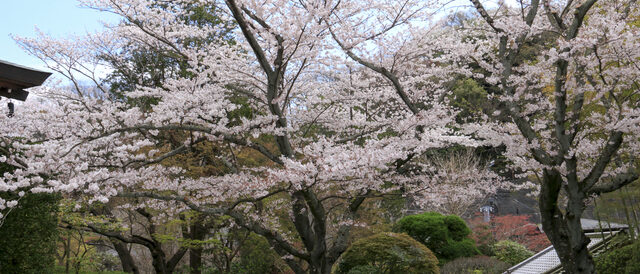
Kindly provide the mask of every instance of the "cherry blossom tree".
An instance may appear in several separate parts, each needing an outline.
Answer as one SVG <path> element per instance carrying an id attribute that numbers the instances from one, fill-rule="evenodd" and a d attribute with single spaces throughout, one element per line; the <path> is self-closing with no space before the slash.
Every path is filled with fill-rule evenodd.
<path id="1" fill-rule="evenodd" d="M 214 1 L 86 0 L 86 6 L 121 15 L 123 21 L 102 33 L 62 41 L 44 36 L 17 39 L 25 48 L 76 84 L 78 74 L 91 79 L 101 93 L 84 94 L 77 85 L 75 95 L 50 86 L 37 92 L 46 99 L 23 105 L 16 114 L 22 119 L 1 118 L 0 124 L 13 134 L 3 136 L 2 148 L 7 152 L 7 163 L 17 168 L 16 172 L 3 174 L 1 191 L 61 192 L 88 197 L 86 201 L 106 203 L 113 197 L 145 199 L 145 205 L 173 216 L 187 208 L 205 214 L 231 216 L 236 224 L 266 238 L 294 272 L 327 273 L 348 245 L 351 229 L 359 224 L 358 213 L 365 199 L 390 195 L 410 195 L 428 205 L 443 202 L 437 183 L 446 175 L 420 157 L 428 150 L 453 144 L 477 145 L 455 125 L 456 111 L 447 106 L 445 82 L 453 78 L 447 65 L 453 54 L 441 55 L 441 49 L 459 39 L 443 35 L 444 28 L 426 20 L 442 6 L 436 1 L 284 1 Z M 118 50 L 133 44 L 173 58 L 184 73 L 169 74 L 158 84 L 137 83 L 132 90 L 121 90 L 120 97 L 112 96 L 95 70 L 120 62 L 119 69 L 129 66 Z M 225 173 L 209 176 L 186 176 L 186 170 L 167 162 L 201 144 L 213 144 L 220 148 L 214 159 L 224 165 Z M 184 19 L 194 14 L 185 6 L 196 4 L 215 6 L 223 22 L 232 22 L 233 43 L 201 43 L 197 42 L 228 31 L 227 24 L 201 26 Z M 491 193 L 503 182 L 482 168 L 465 176 L 467 186 L 486 181 L 481 191 Z M 259 155 L 253 163 L 244 162 L 236 155 L 248 149 Z M 136 99 L 152 99 L 147 107 L 129 103 Z M 166 145 L 169 138 L 180 141 Z M 233 115 L 244 109 L 247 115 Z"/>
<path id="2" fill-rule="evenodd" d="M 461 39 L 449 48 L 457 58 L 463 50 L 467 60 L 457 73 L 462 73 L 496 90 L 494 97 L 500 104 L 500 108 L 489 119 L 494 126 L 482 125 L 476 133 L 490 143 L 507 145 L 506 155 L 514 166 L 526 171 L 525 175 L 540 183 L 539 202 L 543 228 L 558 253 L 565 271 L 572 273 L 594 273 L 593 260 L 587 249 L 589 238 L 582 232 L 580 220 L 586 205 L 592 196 L 615 190 L 638 179 L 637 161 L 640 127 L 638 97 L 639 55 L 637 22 L 639 9 L 636 1 L 555 1 L 541 0 L 521 1 L 515 6 L 503 5 L 495 9 L 484 7 L 489 1 L 470 0 L 478 17 L 457 28 L 454 35 Z M 566 197 L 566 204 L 561 204 L 561 197 Z"/>

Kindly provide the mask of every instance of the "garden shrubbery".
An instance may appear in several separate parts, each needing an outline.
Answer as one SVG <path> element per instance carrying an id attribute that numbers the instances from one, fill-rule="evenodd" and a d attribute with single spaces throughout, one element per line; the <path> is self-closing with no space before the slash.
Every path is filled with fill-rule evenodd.
<path id="1" fill-rule="evenodd" d="M 379 268 L 375 266 L 369 265 L 362 265 L 354 267 L 346 274 L 383 274 L 384 272 Z"/>
<path id="2" fill-rule="evenodd" d="M 531 222 L 529 215 L 506 215 L 502 216 L 494 216 L 489 223 L 484 222 L 482 216 L 477 216 L 470 221 L 470 225 L 473 232 L 473 236 L 479 249 L 485 255 L 494 256 L 491 246 L 496 243 L 503 240 L 510 240 L 518 243 L 524 246 L 531 251 L 538 252 L 551 245 L 545 234 L 538 229 L 537 225 Z"/>
<path id="3" fill-rule="evenodd" d="M 359 273 L 439 273 L 438 261 L 436 257 L 427 247 L 405 234 L 392 233 L 386 232 L 363 238 L 353 243 L 341 257 L 338 263 L 336 273 L 348 273 L 352 274 Z"/>
<path id="4" fill-rule="evenodd" d="M 493 249 L 494 257 L 499 260 L 508 264 L 513 265 L 517 264 L 530 257 L 535 254 L 522 245 L 513 241 L 505 240 L 497 243 L 493 245 Z"/>
<path id="5" fill-rule="evenodd" d="M 456 258 L 473 256 L 481 254 L 475 245 L 475 242 L 469 237 L 471 232 L 464 221 L 460 217 L 453 215 L 446 216 L 435 212 L 428 212 L 415 215 L 407 216 L 399 220 L 394 227 L 394 232 L 402 232 L 406 233 L 432 250 L 438 259 L 441 265 Z"/>
<path id="6" fill-rule="evenodd" d="M 480 255 L 480 256 L 458 258 L 445 264 L 441 269 L 441 274 L 465 274 L 470 273 L 477 274 L 475 273 L 490 274 L 498 274 L 502 273 L 508 269 L 510 265 L 506 263 L 491 257 L 485 256 Z"/>
<path id="7" fill-rule="evenodd" d="M 596 269 L 597 273 L 611 274 L 626 273 L 640 273 L 640 239 L 630 244 L 617 248 L 608 251 L 595 258 Z"/>
<path id="8" fill-rule="evenodd" d="M 0 228 L 0 273 L 48 273 L 53 271 L 58 235 L 58 220 L 57 216 L 59 196 L 55 194 L 41 193 L 36 194 L 28 193 L 22 197 L 18 206 L 9 213 Z"/>

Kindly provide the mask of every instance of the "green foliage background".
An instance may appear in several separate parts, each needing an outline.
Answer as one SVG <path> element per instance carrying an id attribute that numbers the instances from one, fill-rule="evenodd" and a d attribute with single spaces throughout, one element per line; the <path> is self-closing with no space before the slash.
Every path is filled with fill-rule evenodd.
<path id="1" fill-rule="evenodd" d="M 46 193 L 26 194 L 20 201 L 17 207 L 7 215 L 4 223 L 0 228 L 0 273 L 52 273 L 55 262 L 56 243 L 58 238 L 58 222 L 57 215 L 59 196 Z M 4 192 L 1 196 L 8 195 Z"/>
<path id="2" fill-rule="evenodd" d="M 636 240 L 630 244 L 614 248 L 595 258 L 596 272 L 605 274 L 640 273 L 640 240 Z"/>

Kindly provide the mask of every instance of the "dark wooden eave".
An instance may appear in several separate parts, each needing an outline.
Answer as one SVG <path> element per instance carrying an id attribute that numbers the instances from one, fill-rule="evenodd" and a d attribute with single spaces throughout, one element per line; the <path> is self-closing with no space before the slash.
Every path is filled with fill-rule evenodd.
<path id="1" fill-rule="evenodd" d="M 25 101 L 29 93 L 23 89 L 25 89 L 41 85 L 52 73 L 37 70 L 0 60 L 0 96 L 18 100 Z"/>

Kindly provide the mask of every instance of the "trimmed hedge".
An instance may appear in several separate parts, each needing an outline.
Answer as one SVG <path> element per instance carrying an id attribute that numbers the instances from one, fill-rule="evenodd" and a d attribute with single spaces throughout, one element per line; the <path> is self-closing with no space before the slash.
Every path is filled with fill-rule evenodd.
<path id="1" fill-rule="evenodd" d="M 428 248 L 406 234 L 388 233 L 380 233 L 369 237 L 363 238 L 353 243 L 341 257 L 338 263 L 338 267 L 335 273 L 349 273 L 353 274 L 358 273 L 439 273 L 438 260 Z"/>
<path id="2" fill-rule="evenodd" d="M 441 265 L 456 258 L 463 257 L 470 257 L 481 254 L 475 245 L 475 242 L 469 237 L 471 232 L 464 221 L 460 217 L 453 215 L 445 216 L 439 213 L 433 212 L 428 212 L 420 214 L 407 216 L 399 220 L 394 227 L 394 232 L 401 232 L 406 233 L 432 250 L 438 259 Z"/>

